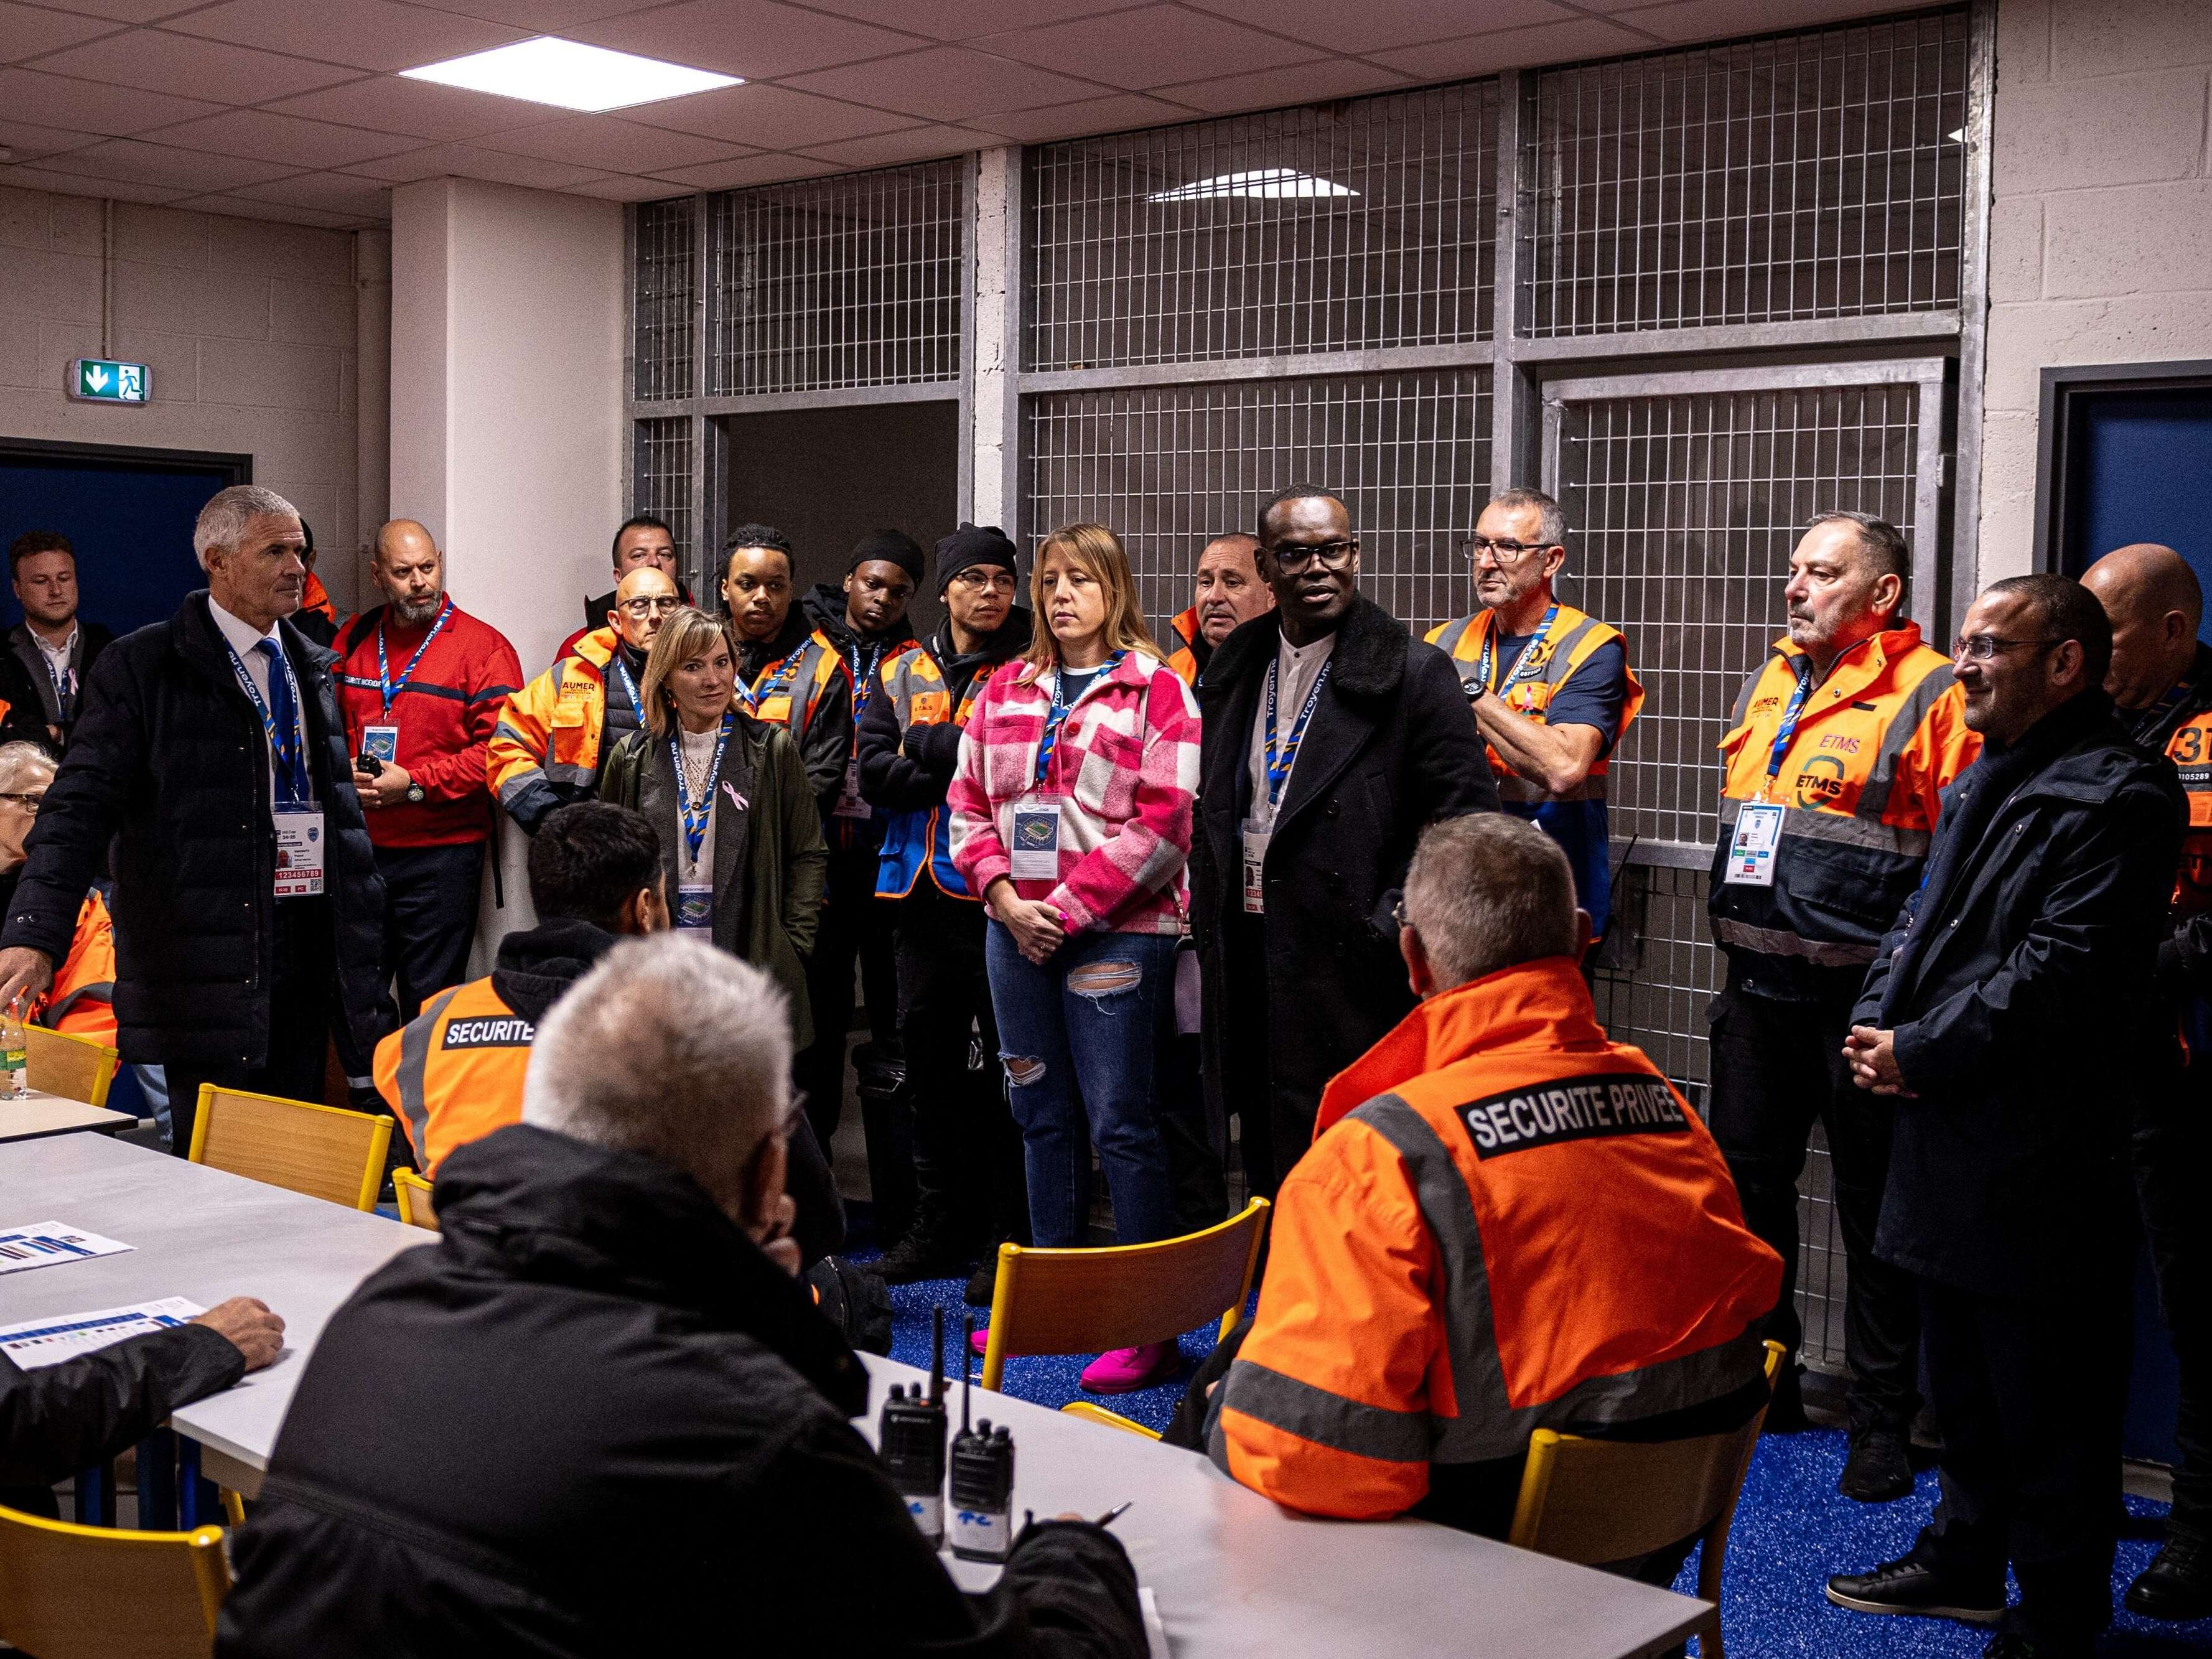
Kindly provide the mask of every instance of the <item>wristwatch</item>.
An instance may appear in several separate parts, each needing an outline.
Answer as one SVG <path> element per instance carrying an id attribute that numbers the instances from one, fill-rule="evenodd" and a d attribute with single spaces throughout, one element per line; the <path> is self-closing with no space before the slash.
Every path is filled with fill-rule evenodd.
<path id="1" fill-rule="evenodd" d="M 1489 694 L 1487 685 L 1479 678 L 1462 681 L 1462 689 L 1471 706 Z"/>
<path id="2" fill-rule="evenodd" d="M 421 804 L 425 800 L 426 795 L 422 786 L 418 782 L 410 781 L 405 794 L 406 800 L 410 804 Z"/>

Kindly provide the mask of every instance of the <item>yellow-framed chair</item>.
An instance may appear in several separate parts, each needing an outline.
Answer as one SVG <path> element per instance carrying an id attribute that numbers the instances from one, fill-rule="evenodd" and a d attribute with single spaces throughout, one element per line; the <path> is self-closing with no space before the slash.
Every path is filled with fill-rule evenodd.
<path id="1" fill-rule="evenodd" d="M 998 1390 L 1005 1361 L 1009 1356 L 1092 1352 L 1168 1340 L 1213 1319 L 1224 1337 L 1241 1320 L 1266 1232 L 1270 1205 L 1256 1197 L 1234 1218 L 1195 1233 L 1143 1244 L 1091 1249 L 1026 1249 L 1009 1243 L 1000 1246 L 981 1385 Z"/>
<path id="2" fill-rule="evenodd" d="M 441 1231 L 432 1200 L 433 1183 L 413 1170 L 395 1168 L 392 1173 L 398 1218 L 404 1224 L 435 1232 Z"/>
<path id="3" fill-rule="evenodd" d="M 1735 1507 L 1766 1414 L 1765 1404 L 1745 1425 L 1723 1433 L 1652 1443 L 1593 1439 L 1538 1429 L 1532 1437 L 1509 1543 L 1587 1566 L 1631 1559 L 1695 1534 L 1703 1543 L 1697 1595 L 1715 1607 L 1698 1632 L 1703 1659 L 1724 1659 L 1720 1603 L 1725 1553 Z M 1764 1371 L 1770 1395 L 1786 1350 L 1769 1340 Z"/>
<path id="4" fill-rule="evenodd" d="M 1132 1419 L 1087 1401 L 1070 1401 L 1060 1408 L 1061 1413 L 1118 1431 L 1157 1441 L 1162 1438 L 1161 1433 Z"/>
<path id="5" fill-rule="evenodd" d="M 190 1533 L 143 1532 L 58 1522 L 0 1507 L 0 1640 L 45 1659 L 110 1659 L 120 1654 L 137 1659 L 207 1659 L 220 1607 L 231 1583 L 219 1527 L 204 1526 Z"/>
<path id="6" fill-rule="evenodd" d="M 374 1115 L 284 1097 L 222 1088 L 210 1082 L 201 1086 L 189 1160 L 366 1212 L 373 1209 L 380 1188 L 394 1120 L 388 1115 Z"/>
<path id="7" fill-rule="evenodd" d="M 119 1065 L 118 1050 L 91 1038 L 26 1024 L 25 1029 L 28 1083 L 32 1089 L 103 1109 Z"/>

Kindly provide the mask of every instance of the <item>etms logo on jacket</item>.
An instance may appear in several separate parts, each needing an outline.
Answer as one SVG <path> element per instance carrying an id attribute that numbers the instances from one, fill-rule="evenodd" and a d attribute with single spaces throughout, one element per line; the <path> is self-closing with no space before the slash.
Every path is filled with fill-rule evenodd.
<path id="1" fill-rule="evenodd" d="M 1689 1126 L 1674 1092 L 1665 1081 L 1638 1072 L 1556 1080 L 1496 1095 L 1457 1107 L 1481 1158 L 1577 1140 L 1629 1134 L 1686 1133 Z"/>
<path id="2" fill-rule="evenodd" d="M 444 1051 L 493 1048 L 528 1048 L 534 1042 L 534 1025 L 529 1021 L 512 1014 L 459 1018 L 447 1022 L 440 1046 Z"/>

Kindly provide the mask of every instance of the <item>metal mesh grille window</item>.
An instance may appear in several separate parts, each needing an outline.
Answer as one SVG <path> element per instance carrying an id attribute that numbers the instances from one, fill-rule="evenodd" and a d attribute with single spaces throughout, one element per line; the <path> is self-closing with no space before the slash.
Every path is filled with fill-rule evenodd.
<path id="1" fill-rule="evenodd" d="M 1489 337 L 1495 229 L 1495 83 L 1486 82 L 1037 147 L 1027 156 L 1025 368 L 1043 370 L 1240 358 L 1290 353 L 1466 343 Z"/>
<path id="2" fill-rule="evenodd" d="M 1409 625 L 1422 629 L 1463 608 L 1467 577 L 1455 550 L 1489 483 L 1491 440 L 1489 371 L 1465 370 L 1040 394 L 1027 402 L 1029 521 L 1039 536 L 1067 521 L 1097 520 L 1122 536 L 1155 629 L 1190 604 L 1197 556 L 1212 536 L 1252 528 L 1258 505 L 1276 490 L 1297 482 L 1317 483 L 1343 493 L 1362 544 L 1362 589 Z"/>
<path id="3" fill-rule="evenodd" d="M 965 163 L 956 160 L 726 192 L 710 198 L 708 217 L 708 397 L 723 397 L 957 380 L 961 369 L 962 303 L 966 241 Z"/>
<path id="4" fill-rule="evenodd" d="M 635 397 L 642 402 L 695 396 L 693 313 L 696 213 L 690 199 L 647 204 L 638 209 L 635 222 Z"/>
<path id="5" fill-rule="evenodd" d="M 690 419 L 678 416 L 634 422 L 633 495 L 635 513 L 657 516 L 669 525 L 681 570 L 692 570 L 696 537 L 690 495 L 694 459 Z"/>
<path id="6" fill-rule="evenodd" d="M 1538 337 L 1832 318 L 1957 307 L 1964 215 L 1968 35 L 1966 13 L 1955 11 L 1547 72 L 1539 77 L 1533 156 L 1527 173 L 1536 208 L 1524 307 L 1527 332 Z"/>

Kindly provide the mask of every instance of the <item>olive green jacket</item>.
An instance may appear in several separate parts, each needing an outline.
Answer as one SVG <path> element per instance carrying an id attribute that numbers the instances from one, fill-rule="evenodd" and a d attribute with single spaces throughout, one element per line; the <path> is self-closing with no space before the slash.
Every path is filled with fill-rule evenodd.
<path id="1" fill-rule="evenodd" d="M 798 749 L 786 730 L 740 714 L 723 761 L 714 800 L 714 944 L 768 972 L 790 999 L 794 1043 L 802 1049 L 813 1039 L 805 968 L 816 940 L 829 858 L 816 804 Z M 641 811 L 658 832 L 672 909 L 677 896 L 678 850 L 681 844 L 680 787 L 667 740 L 638 729 L 623 737 L 602 770 L 600 798 Z"/>

